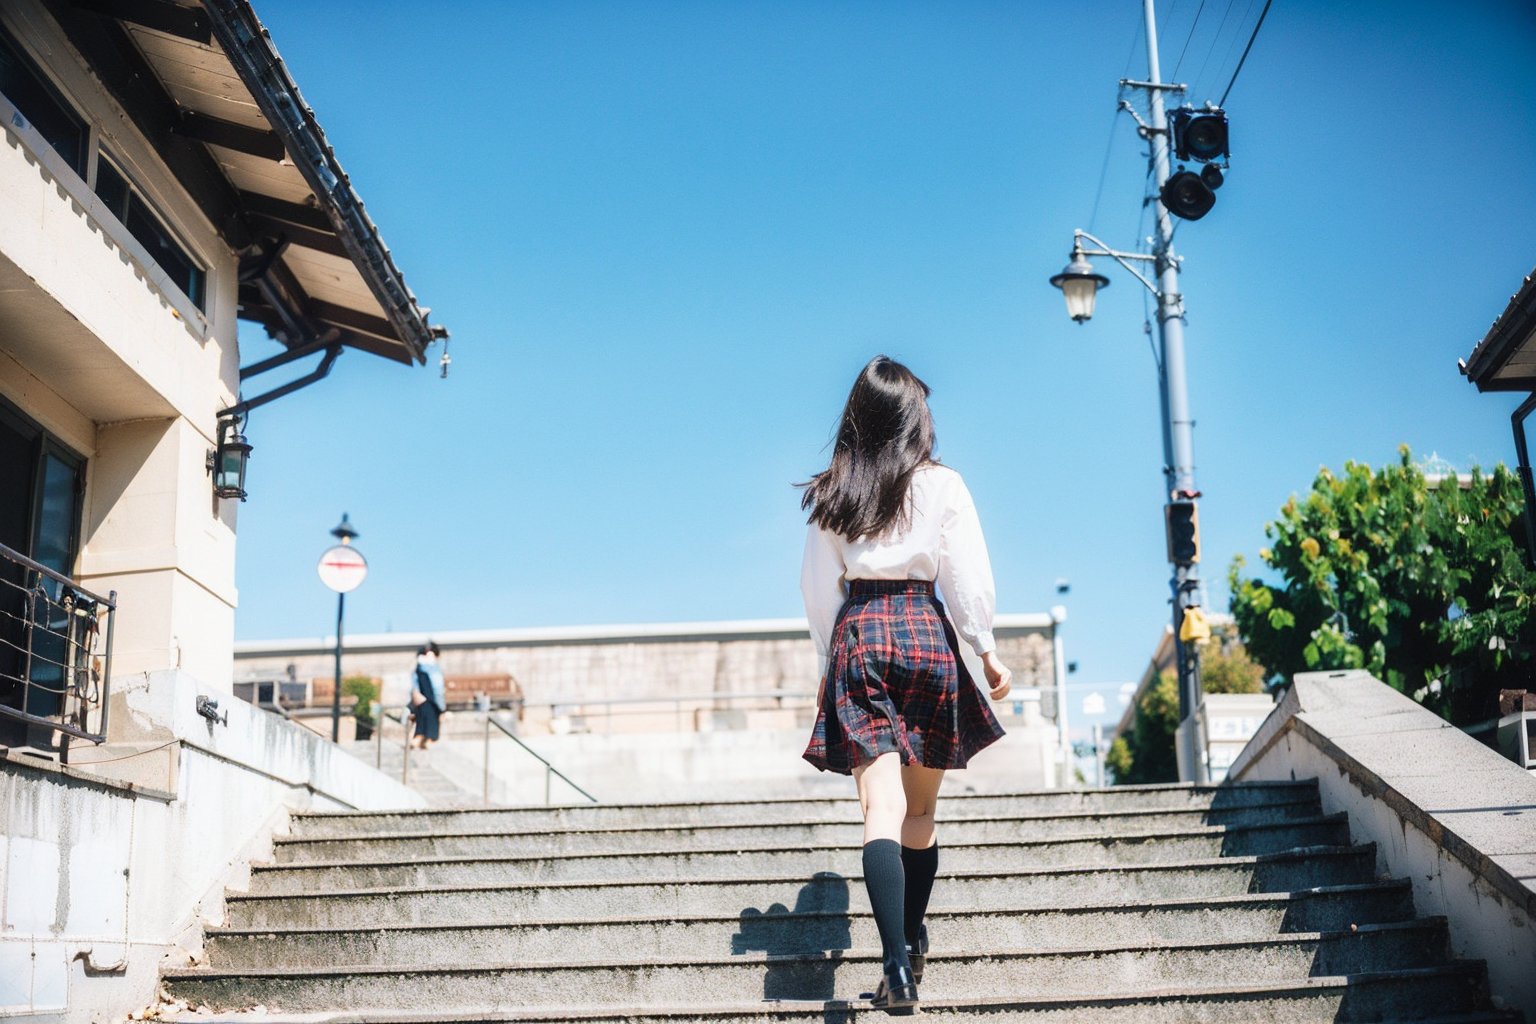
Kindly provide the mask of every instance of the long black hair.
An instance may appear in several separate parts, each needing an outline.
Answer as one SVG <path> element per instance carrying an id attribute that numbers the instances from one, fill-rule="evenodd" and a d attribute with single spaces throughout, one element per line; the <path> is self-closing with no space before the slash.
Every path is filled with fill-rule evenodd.
<path id="1" fill-rule="evenodd" d="M 931 389 L 904 365 L 881 354 L 869 362 L 857 377 L 845 405 L 828 468 L 803 485 L 802 509 L 810 509 L 809 522 L 850 539 L 883 534 L 891 526 L 905 527 L 909 521 L 908 490 L 914 471 L 934 460 L 935 433 L 927 401 Z"/>

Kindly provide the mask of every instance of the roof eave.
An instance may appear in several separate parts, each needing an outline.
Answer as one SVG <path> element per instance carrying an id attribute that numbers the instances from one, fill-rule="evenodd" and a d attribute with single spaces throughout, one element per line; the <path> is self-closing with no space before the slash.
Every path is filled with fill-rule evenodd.
<path id="1" fill-rule="evenodd" d="M 327 142 L 313 112 L 303 103 L 300 93 L 248 0 L 203 0 L 216 38 L 265 117 L 279 137 L 331 223 L 347 255 L 357 267 L 413 361 L 424 364 L 428 344 L 449 337 L 446 328 L 427 323 L 427 312 L 418 304 Z"/>
<path id="2" fill-rule="evenodd" d="M 1463 363 L 1462 372 L 1481 391 L 1536 391 L 1536 368 L 1528 375 L 1499 377 L 1512 357 L 1526 344 L 1536 345 L 1536 270 L 1524 279 L 1522 286 Z"/>

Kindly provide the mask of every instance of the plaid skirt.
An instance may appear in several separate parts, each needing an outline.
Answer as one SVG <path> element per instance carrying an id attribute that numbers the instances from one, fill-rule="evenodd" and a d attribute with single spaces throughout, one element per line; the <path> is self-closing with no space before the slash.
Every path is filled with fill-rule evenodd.
<path id="1" fill-rule="evenodd" d="M 819 769 L 846 774 L 885 753 L 897 751 L 902 764 L 961 770 L 972 756 L 1004 735 L 1003 730 L 958 654 L 958 641 L 930 582 L 910 580 L 854 580 L 834 627 L 818 713 L 804 758 Z"/>

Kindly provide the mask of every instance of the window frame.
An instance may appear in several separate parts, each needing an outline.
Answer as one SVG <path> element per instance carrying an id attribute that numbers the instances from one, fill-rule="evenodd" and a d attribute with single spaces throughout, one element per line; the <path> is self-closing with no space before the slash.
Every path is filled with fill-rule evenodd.
<path id="1" fill-rule="evenodd" d="M 148 194 L 127 169 L 125 161 L 104 144 L 98 143 L 92 151 L 90 188 L 97 199 L 102 200 L 98 191 L 101 165 L 104 160 L 125 185 L 129 202 L 137 201 L 177 248 L 182 258 L 196 273 L 199 294 L 195 295 L 173 281 L 169 282 L 188 299 L 203 315 L 207 315 L 208 283 L 210 269 Z M 170 272 L 149 254 L 144 242 L 133 236 L 136 243 L 145 248 L 146 254 L 169 281 Z M 130 226 L 113 210 L 102 203 L 124 229 L 132 235 Z"/>
<path id="2" fill-rule="evenodd" d="M 78 105 L 69 98 L 15 35 L 0 22 L 0 46 L 15 54 L 21 67 L 60 111 L 78 126 L 80 133 L 79 151 L 72 160 L 49 141 L 37 127 L 36 123 L 21 110 L 10 97 L 6 97 L 27 122 L 71 170 L 84 178 L 90 174 L 94 160 L 94 125 L 91 119 L 82 114 Z"/>
<path id="3" fill-rule="evenodd" d="M 71 193 L 72 197 L 101 228 L 110 241 L 129 256 L 149 282 L 171 306 L 172 313 L 203 340 L 211 334 L 212 320 L 207 308 L 212 296 L 215 275 L 213 266 L 198 247 L 188 243 L 186 235 L 130 169 L 132 162 L 107 148 L 100 119 L 86 112 L 86 105 L 76 101 L 10 25 L 0 17 L 0 36 L 22 59 L 30 72 L 84 129 L 85 167 L 78 170 L 38 129 L 4 92 L 0 92 L 0 121 L 5 122 L 5 130 L 20 136 L 24 147 Z M 201 301 L 184 291 L 96 193 L 99 164 L 104 155 L 201 276 Z"/>

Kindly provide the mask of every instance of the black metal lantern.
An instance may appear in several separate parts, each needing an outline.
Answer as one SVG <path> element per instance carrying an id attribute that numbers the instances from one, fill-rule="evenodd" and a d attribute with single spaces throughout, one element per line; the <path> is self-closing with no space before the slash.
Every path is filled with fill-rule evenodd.
<path id="1" fill-rule="evenodd" d="M 219 426 L 219 439 L 217 448 L 209 453 L 207 466 L 213 477 L 213 493 L 220 498 L 237 498 L 242 501 L 246 500 L 245 480 L 248 462 L 252 447 L 232 422 L 221 420 Z"/>

